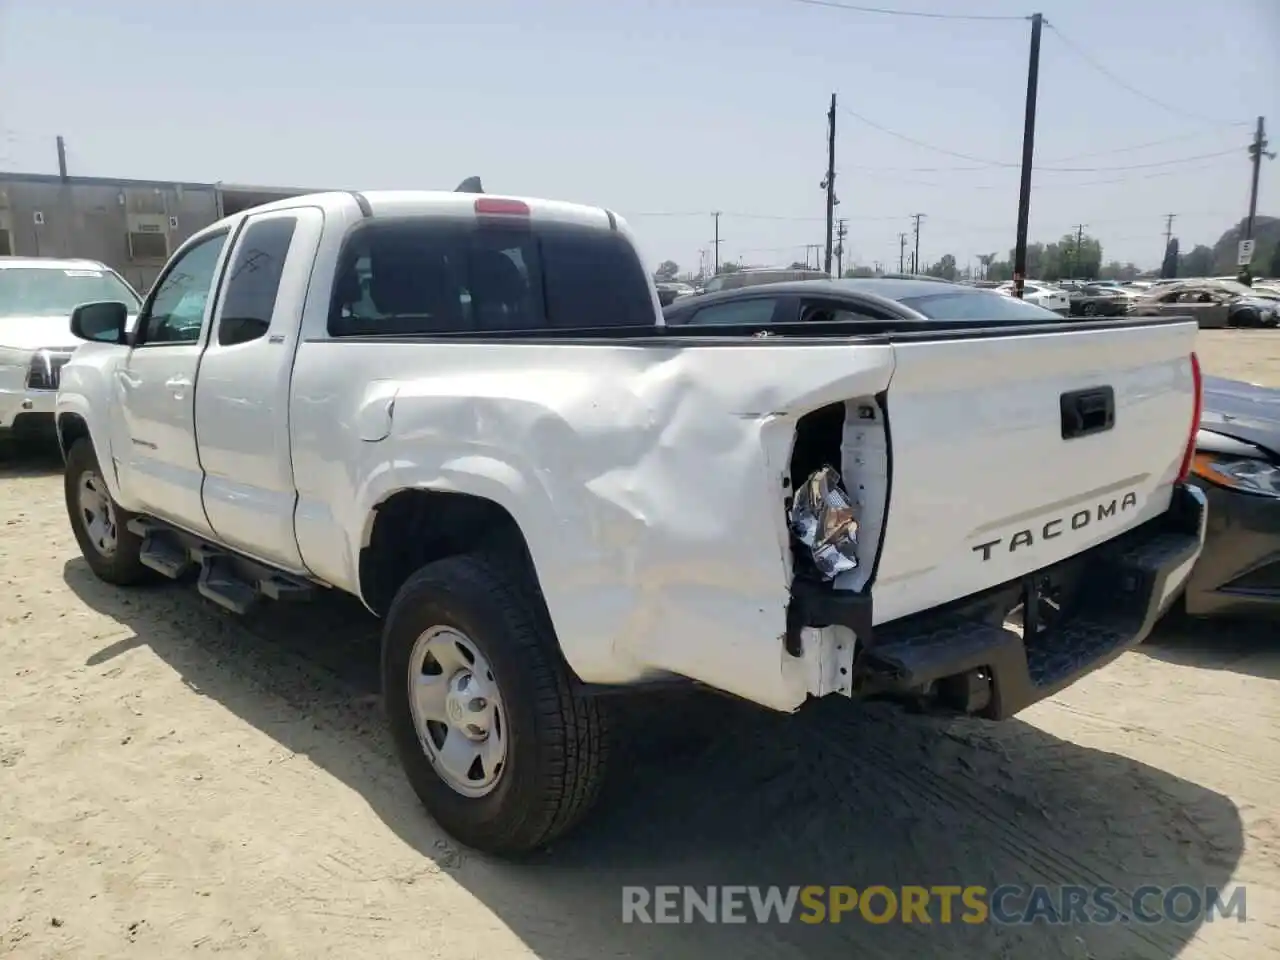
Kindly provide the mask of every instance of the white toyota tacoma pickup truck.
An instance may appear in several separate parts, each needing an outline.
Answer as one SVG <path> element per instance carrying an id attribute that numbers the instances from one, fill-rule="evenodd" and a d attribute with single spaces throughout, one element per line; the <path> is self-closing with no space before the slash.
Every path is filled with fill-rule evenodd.
<path id="1" fill-rule="evenodd" d="M 408 776 L 432 816 L 466 844 L 516 855 L 567 831 L 590 806 L 602 779 L 609 740 L 602 693 L 696 683 L 784 712 L 820 696 L 908 698 L 937 709 L 1001 719 L 1049 695 L 1141 640 L 1180 588 L 1199 553 L 1206 519 L 1203 496 L 1183 483 L 1195 439 L 1200 391 L 1194 323 L 1167 319 L 1115 322 L 906 318 L 873 295 L 821 323 L 755 322 L 667 327 L 627 225 L 608 209 L 482 194 L 474 184 L 457 192 L 329 193 L 292 198 L 230 217 L 200 232 L 175 252 L 131 325 L 128 303 L 94 302 L 76 308 L 70 327 L 84 341 L 63 369 L 56 407 L 70 523 L 93 572 L 114 585 L 191 575 L 207 598 L 240 613 L 258 600 L 347 591 L 384 619 L 382 664 L 385 707 Z"/>

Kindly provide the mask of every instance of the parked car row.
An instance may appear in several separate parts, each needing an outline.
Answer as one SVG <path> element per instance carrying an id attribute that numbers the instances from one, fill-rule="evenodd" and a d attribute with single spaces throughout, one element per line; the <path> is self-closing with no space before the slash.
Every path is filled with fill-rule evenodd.
<path id="1" fill-rule="evenodd" d="M 1064 280 L 1054 284 L 1028 280 L 1024 285 L 1023 299 L 1071 317 L 1194 316 L 1202 328 L 1243 327 L 1276 327 L 1280 322 L 1280 288 L 1263 281 L 1248 287 L 1233 278 L 1196 278 L 1149 281 L 1094 281 Z M 1013 296 L 1013 282 L 1005 282 L 995 288 L 1003 293 Z"/>
<path id="2" fill-rule="evenodd" d="M 1239 327 L 1274 327 L 1280 324 L 1280 282 L 1257 281 L 1251 288 L 1230 277 L 1123 281 L 1107 280 L 1064 280 L 1053 283 L 1029 279 L 1024 283 L 1022 300 L 1064 317 L 1194 316 L 1202 328 Z M 664 281 L 657 284 L 660 304 L 665 307 L 687 297 L 767 284 L 801 280 L 829 280 L 822 271 L 775 268 L 757 268 L 719 275 L 700 285 Z M 990 283 L 976 280 L 970 286 L 992 289 L 1007 296 L 1014 296 L 1014 282 Z"/>

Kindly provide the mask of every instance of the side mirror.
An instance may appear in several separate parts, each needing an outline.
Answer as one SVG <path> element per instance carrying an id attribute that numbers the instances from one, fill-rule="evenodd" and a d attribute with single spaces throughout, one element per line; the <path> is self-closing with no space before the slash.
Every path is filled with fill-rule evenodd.
<path id="1" fill-rule="evenodd" d="M 71 333 L 80 339 L 92 342 L 126 344 L 127 340 L 126 329 L 129 309 L 126 304 L 116 301 L 101 301 L 82 304 L 76 307 L 72 313 L 70 325 Z"/>

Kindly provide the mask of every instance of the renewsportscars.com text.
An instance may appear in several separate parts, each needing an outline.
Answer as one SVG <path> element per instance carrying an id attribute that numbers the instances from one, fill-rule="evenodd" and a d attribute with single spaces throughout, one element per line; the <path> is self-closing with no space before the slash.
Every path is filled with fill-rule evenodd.
<path id="1" fill-rule="evenodd" d="M 622 922 L 627 923 L 747 923 L 766 924 L 799 922 L 810 924 L 837 923 L 994 924 L 1009 925 L 1045 923 L 1050 925 L 1156 923 L 1196 924 L 1221 919 L 1246 920 L 1245 887 L 1141 886 L 1130 892 L 1107 886 L 1053 886 L 1006 884 L 993 887 L 949 885 L 887 887 L 880 884 L 861 888 L 850 886 L 626 886 L 622 888 Z"/>

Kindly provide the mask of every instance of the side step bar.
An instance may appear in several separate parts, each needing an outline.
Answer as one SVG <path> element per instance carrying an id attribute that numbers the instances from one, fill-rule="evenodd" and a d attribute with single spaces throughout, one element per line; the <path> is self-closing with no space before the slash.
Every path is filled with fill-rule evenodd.
<path id="1" fill-rule="evenodd" d="M 191 535 L 146 518 L 133 518 L 128 523 L 128 529 L 144 539 L 139 558 L 142 564 L 170 579 L 180 579 L 195 570 L 199 570 L 198 589 L 203 596 L 232 613 L 246 614 L 260 598 L 279 600 L 309 600 L 318 592 L 315 584 L 230 552 Z"/>

